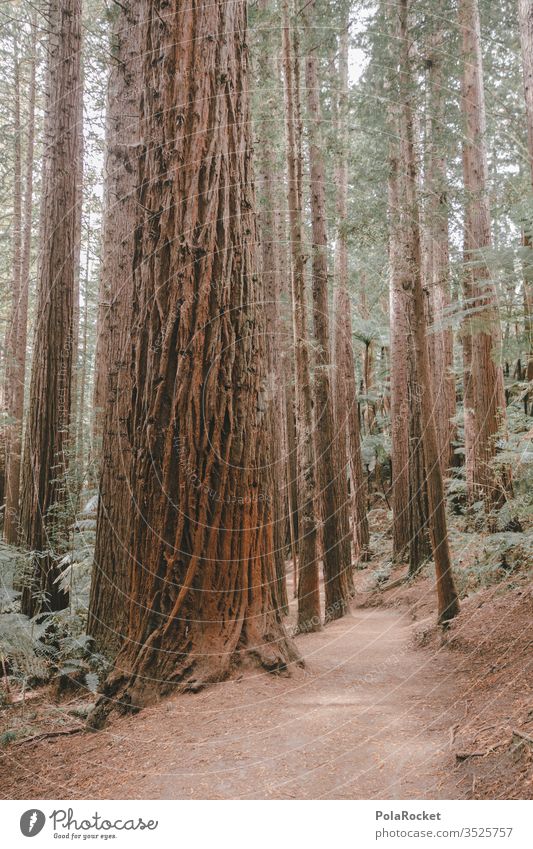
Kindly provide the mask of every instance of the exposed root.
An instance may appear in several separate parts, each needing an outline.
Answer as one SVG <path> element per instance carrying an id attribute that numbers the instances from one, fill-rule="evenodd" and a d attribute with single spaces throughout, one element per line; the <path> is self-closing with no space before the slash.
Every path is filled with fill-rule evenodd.
<path id="1" fill-rule="evenodd" d="M 134 670 L 130 675 L 112 672 L 103 686 L 101 695 L 87 719 L 87 727 L 92 730 L 98 730 L 104 727 L 111 713 L 115 712 L 119 714 L 135 713 L 164 696 L 174 693 L 197 693 L 210 684 L 217 683 L 230 677 L 232 673 L 248 659 L 272 674 L 289 674 L 289 666 L 294 665 L 302 666 L 303 662 L 293 642 L 286 637 L 270 642 L 266 641 L 261 645 L 252 645 L 237 651 L 232 655 L 210 655 L 197 661 L 186 658 L 184 663 L 168 678 L 163 681 L 157 679 L 157 670 L 148 670 L 149 658 L 143 657 L 142 669 Z"/>

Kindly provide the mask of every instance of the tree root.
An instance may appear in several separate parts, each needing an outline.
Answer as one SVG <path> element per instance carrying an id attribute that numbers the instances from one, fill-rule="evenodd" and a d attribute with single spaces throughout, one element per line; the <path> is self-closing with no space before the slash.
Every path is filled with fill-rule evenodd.
<path id="1" fill-rule="evenodd" d="M 174 693 L 197 693 L 209 685 L 228 679 L 237 668 L 243 665 L 246 659 L 251 659 L 254 665 L 260 667 L 273 674 L 289 674 L 290 665 L 303 666 L 303 662 L 292 641 L 288 637 L 270 643 L 265 639 L 262 645 L 252 645 L 239 649 L 230 656 L 210 655 L 207 660 L 194 660 L 188 655 L 169 678 L 163 681 L 157 679 L 157 671 L 150 670 L 148 658 L 129 674 L 122 672 L 111 672 L 102 689 L 101 695 L 87 718 L 87 728 L 91 730 L 99 730 L 104 727 L 110 715 L 115 712 L 121 715 L 136 713 L 161 697 Z"/>

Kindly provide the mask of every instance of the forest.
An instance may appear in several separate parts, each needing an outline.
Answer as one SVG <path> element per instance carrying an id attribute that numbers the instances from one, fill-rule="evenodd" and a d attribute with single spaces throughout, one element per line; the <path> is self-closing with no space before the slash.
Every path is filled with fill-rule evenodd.
<path id="1" fill-rule="evenodd" d="M 533 789 L 533 0 L 115 0 L 4 0 L 0 12 L 0 773 L 2 798 L 532 799 Z"/>

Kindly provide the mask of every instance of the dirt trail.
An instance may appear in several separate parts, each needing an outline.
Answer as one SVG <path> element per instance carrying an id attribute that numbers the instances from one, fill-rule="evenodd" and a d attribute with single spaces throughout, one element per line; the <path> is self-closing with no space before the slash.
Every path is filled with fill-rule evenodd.
<path id="1" fill-rule="evenodd" d="M 253 671 L 197 694 L 172 697 L 134 717 L 119 718 L 102 732 L 46 741 L 34 746 L 8 750 L 3 759 L 3 793 L 10 798 L 461 798 L 449 745 L 455 710 L 443 656 L 410 647 L 410 619 L 397 610 L 359 609 L 318 633 L 299 636 L 297 642 L 306 662 L 306 669 L 284 679 Z"/>

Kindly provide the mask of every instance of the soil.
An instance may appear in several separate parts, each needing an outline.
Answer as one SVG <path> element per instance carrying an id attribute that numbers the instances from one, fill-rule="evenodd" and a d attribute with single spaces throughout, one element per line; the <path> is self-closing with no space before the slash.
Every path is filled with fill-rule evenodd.
<path id="1" fill-rule="evenodd" d="M 533 799 L 533 587 L 529 570 L 521 570 L 505 575 L 494 585 L 478 588 L 461 601 L 461 613 L 445 632 L 436 627 L 434 620 L 434 582 L 431 568 L 414 581 L 360 595 L 360 602 L 364 607 L 407 611 L 413 622 L 412 636 L 415 644 L 438 653 L 438 663 L 445 657 L 451 691 L 455 694 L 456 718 L 450 732 L 460 783 L 468 798 L 491 799 Z M 386 584 L 392 584 L 405 572 L 405 568 L 392 571 Z"/>
<path id="2" fill-rule="evenodd" d="M 352 612 L 317 633 L 298 635 L 295 639 L 306 665 L 284 678 L 250 669 L 199 693 L 172 696 L 134 716 L 113 718 L 104 730 L 7 745 L 0 756 L 1 785 L 3 798 L 184 799 L 270 799 L 349 798 L 388 799 L 533 798 L 533 750 L 527 735 L 533 734 L 532 617 L 533 596 L 526 578 L 474 593 L 463 602 L 461 615 L 444 635 L 434 622 L 434 586 L 430 570 L 413 582 L 386 589 L 403 571 L 390 574 L 384 588 L 372 590 L 371 572 L 360 572 Z M 55 705 L 47 698 L 35 709 L 47 731 L 84 727 L 71 713 L 87 695 Z"/>

